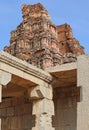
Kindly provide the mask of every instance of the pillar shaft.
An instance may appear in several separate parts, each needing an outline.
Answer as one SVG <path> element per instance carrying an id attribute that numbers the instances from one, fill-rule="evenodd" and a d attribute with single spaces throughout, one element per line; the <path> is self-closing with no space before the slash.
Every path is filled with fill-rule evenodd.
<path id="1" fill-rule="evenodd" d="M 33 130 L 54 130 L 54 128 L 52 126 L 52 115 L 54 115 L 54 106 L 53 101 L 45 98 L 40 100 L 34 101 L 33 102 L 33 113 L 32 114 L 36 116 L 35 125 L 36 126 L 31 129 Z"/>
<path id="2" fill-rule="evenodd" d="M 29 94 L 30 92 L 30 97 L 33 101 L 33 106 L 32 115 L 35 115 L 35 126 L 31 128 L 33 129 L 31 130 L 54 130 L 54 128 L 52 126 L 52 117 L 54 114 L 54 104 L 52 100 L 52 94 L 53 96 L 52 88 L 49 84 L 48 87 L 42 86 L 37 86 L 36 88 L 32 89 L 30 89 Z"/>

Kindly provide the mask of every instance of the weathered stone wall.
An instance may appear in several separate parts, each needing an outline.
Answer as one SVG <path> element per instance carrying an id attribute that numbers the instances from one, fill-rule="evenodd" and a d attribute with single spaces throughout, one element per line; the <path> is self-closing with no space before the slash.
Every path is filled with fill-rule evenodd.
<path id="1" fill-rule="evenodd" d="M 55 116 L 53 118 L 53 125 L 55 128 L 55 130 L 76 130 L 77 128 L 77 102 L 79 101 L 80 91 L 80 90 L 76 88 L 78 87 L 72 87 L 72 86 L 70 87 L 62 88 L 54 89 L 55 95 L 54 93 L 54 98 L 55 112 Z"/>
<path id="2" fill-rule="evenodd" d="M 34 120 L 31 113 L 32 113 L 32 106 L 31 102 L 26 101 L 26 99 L 22 98 L 16 98 L 14 99 L 7 99 L 9 100 L 4 99 L 0 105 L 0 118 L 2 119 L 1 123 L 2 121 L 1 126 L 1 130 L 28 130 L 28 129 L 30 130 L 32 128 L 32 124 L 34 127 L 34 123 L 33 119 Z"/>
<path id="3" fill-rule="evenodd" d="M 77 106 L 76 99 L 74 98 L 69 98 L 65 99 L 58 99 L 54 100 L 55 106 L 55 118 L 53 119 L 55 119 L 53 124 L 55 128 L 55 130 L 76 130 L 76 126 L 77 116 Z"/>

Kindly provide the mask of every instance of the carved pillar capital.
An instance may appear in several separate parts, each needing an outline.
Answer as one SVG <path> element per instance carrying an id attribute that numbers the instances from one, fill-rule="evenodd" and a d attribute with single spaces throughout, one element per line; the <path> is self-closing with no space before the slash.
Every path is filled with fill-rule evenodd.
<path id="1" fill-rule="evenodd" d="M 28 90 L 29 98 L 33 100 L 36 99 L 42 99 L 43 98 L 52 99 L 53 96 L 52 87 L 51 85 L 48 85 L 48 87 L 43 87 L 45 86 L 36 85 L 38 86 L 33 87 Z"/>

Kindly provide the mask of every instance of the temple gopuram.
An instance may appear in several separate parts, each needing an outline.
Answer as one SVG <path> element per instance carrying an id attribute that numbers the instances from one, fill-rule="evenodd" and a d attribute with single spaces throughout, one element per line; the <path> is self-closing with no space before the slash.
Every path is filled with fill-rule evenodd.
<path id="1" fill-rule="evenodd" d="M 5 47 L 4 50 L 5 51 L 18 58 L 26 61 L 33 65 L 38 67 L 39 68 L 44 69 L 49 67 L 53 67 L 64 63 L 72 62 L 76 61 L 76 56 L 84 54 L 84 49 L 77 40 L 73 37 L 72 30 L 70 26 L 71 25 L 65 24 L 57 26 L 51 21 L 50 16 L 46 9 L 39 3 L 40 4 L 30 5 L 23 5 L 22 8 L 23 20 L 21 24 L 17 26 L 16 30 L 15 30 L 11 32 L 10 45 L 9 47 Z"/>
<path id="2" fill-rule="evenodd" d="M 56 25 L 52 22 L 49 14 L 42 4 L 38 3 L 39 4 L 29 5 L 24 4 L 22 7 L 22 16 L 23 18 L 22 23 L 19 24 L 16 29 L 11 32 L 10 45 L 4 47 L 4 51 L 0 51 L 0 130 L 89 130 L 89 55 L 84 54 L 84 47 L 82 47 L 77 39 L 73 35 L 72 29 L 69 24 L 66 23 L 61 25 Z"/>

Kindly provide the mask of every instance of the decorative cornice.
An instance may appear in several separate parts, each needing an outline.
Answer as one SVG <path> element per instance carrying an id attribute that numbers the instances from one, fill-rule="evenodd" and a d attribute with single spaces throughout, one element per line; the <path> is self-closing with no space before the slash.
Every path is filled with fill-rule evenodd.
<path id="1" fill-rule="evenodd" d="M 7 64 L 18 69 L 27 73 L 36 77 L 49 83 L 52 81 L 52 76 L 47 72 L 34 66 L 30 64 L 25 61 L 23 61 L 11 55 L 10 54 L 3 51 L 1 51 L 0 54 L 0 62 Z M 8 68 L 7 69 L 8 71 Z"/>

